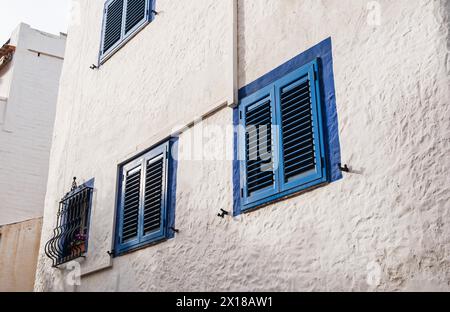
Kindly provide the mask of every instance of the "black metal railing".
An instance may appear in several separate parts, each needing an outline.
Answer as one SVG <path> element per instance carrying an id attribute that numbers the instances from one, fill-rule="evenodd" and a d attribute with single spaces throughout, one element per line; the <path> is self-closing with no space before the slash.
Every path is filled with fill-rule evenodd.
<path id="1" fill-rule="evenodd" d="M 77 187 L 74 178 L 74 183 L 70 192 L 60 201 L 57 216 L 57 223 L 53 233 L 53 237 L 45 244 L 45 253 L 52 261 L 52 266 L 55 267 L 83 256 L 87 249 L 87 244 L 88 228 L 91 199 L 93 188 L 85 185 Z"/>

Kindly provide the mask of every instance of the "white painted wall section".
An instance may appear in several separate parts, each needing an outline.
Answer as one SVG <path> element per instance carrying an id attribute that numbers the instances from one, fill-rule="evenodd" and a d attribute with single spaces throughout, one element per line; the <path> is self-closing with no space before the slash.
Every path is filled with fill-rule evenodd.
<path id="1" fill-rule="evenodd" d="M 279 1 L 261 0 L 238 0 L 235 25 L 228 0 L 196 0 L 185 6 L 175 1 L 157 0 L 159 16 L 97 71 L 88 67 L 97 60 L 102 18 L 102 2 L 80 0 L 83 23 L 70 26 L 50 163 L 41 247 L 35 289 L 39 291 L 57 290 L 83 291 L 359 291 L 450 290 L 450 206 L 450 188 L 448 176 L 450 169 L 450 139 L 448 1 L 380 0 L 374 12 L 368 1 L 300 0 Z M 232 211 L 232 162 L 227 160 L 179 161 L 177 182 L 176 227 L 181 231 L 174 239 L 111 260 L 107 253 L 112 248 L 116 202 L 117 168 L 119 163 L 168 137 L 177 126 L 182 126 L 218 107 L 236 91 L 229 88 L 237 82 L 242 87 L 328 37 L 332 38 L 336 92 L 342 159 L 358 172 L 331 184 L 235 218 L 220 219 L 216 216 L 220 209 Z M 81 265 L 84 274 L 79 287 L 64 285 L 65 270 L 53 270 L 43 251 L 44 244 L 51 236 L 56 220 L 57 203 L 70 186 L 73 175 L 82 182 L 95 177 L 95 186 L 88 253 Z M 224 127 L 232 125 L 232 109 L 224 107 L 205 119 L 204 125 Z M 209 129 L 205 135 L 208 146 L 232 146 L 232 139 Z M 189 146 L 190 136 L 185 132 L 180 135 L 180 149 Z M 237 61 L 232 59 L 233 43 L 237 43 Z M 233 64 L 237 64 L 237 81 L 232 73 Z M 373 13 L 379 12 L 379 22 L 373 22 Z M 233 24 L 237 37 L 232 38 Z"/>
<path id="2" fill-rule="evenodd" d="M 12 61 L 0 73 L 0 129 L 0 225 L 18 222 L 35 218 L 42 217 L 48 172 L 48 165 L 60 76 L 64 54 L 66 35 L 52 35 L 38 31 L 25 24 L 20 24 L 13 33 L 10 44 L 17 47 Z"/>

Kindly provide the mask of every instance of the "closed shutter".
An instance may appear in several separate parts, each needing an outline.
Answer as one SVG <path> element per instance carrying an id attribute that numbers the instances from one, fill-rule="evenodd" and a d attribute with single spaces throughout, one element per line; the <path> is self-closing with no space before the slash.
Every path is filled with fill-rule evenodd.
<path id="1" fill-rule="evenodd" d="M 164 183 L 163 179 L 164 173 L 164 159 L 162 156 L 155 159 L 148 161 L 146 172 L 145 194 L 144 205 L 144 215 L 143 225 L 144 236 L 160 230 L 162 222 L 161 217 L 162 217 L 163 199 L 163 187 Z"/>
<path id="2" fill-rule="evenodd" d="M 107 0 L 104 7 L 104 12 L 102 32 L 102 39 L 100 55 L 100 63 L 104 62 L 116 51 L 132 38 L 143 27 L 147 24 L 153 21 L 155 9 L 155 0 Z"/>
<path id="3" fill-rule="evenodd" d="M 264 88 L 241 101 L 240 108 L 240 118 L 242 127 L 239 133 L 239 144 L 244 148 L 240 152 L 240 164 L 243 175 L 241 179 L 241 194 L 243 205 L 253 204 L 266 198 L 274 194 L 278 191 L 278 167 L 277 140 L 276 127 L 274 128 L 276 121 L 276 117 L 274 93 L 274 86 Z"/>
<path id="4" fill-rule="evenodd" d="M 106 19 L 104 24 L 103 37 L 103 42 L 102 53 L 105 53 L 118 42 L 119 42 L 122 36 L 122 26 L 123 16 L 124 0 L 113 0 L 110 4 L 106 6 Z"/>
<path id="5" fill-rule="evenodd" d="M 245 135 L 239 134 L 240 153 L 246 155 L 240 155 L 241 183 L 241 201 L 243 210 L 250 209 L 279 199 L 289 195 L 328 181 L 327 168 L 327 162 L 325 156 L 324 134 L 319 82 L 318 60 L 315 60 L 289 73 L 263 88 L 244 98 L 240 102 L 240 124 L 246 128 Z M 265 128 L 269 128 L 274 125 L 272 131 L 264 131 Z M 271 148 L 270 158 L 268 152 Z"/>
<path id="6" fill-rule="evenodd" d="M 246 157 L 247 194 L 249 196 L 256 192 L 273 186 L 275 180 L 274 175 L 272 157 L 272 136 L 271 129 L 273 117 L 272 112 L 272 107 L 270 97 L 253 106 L 248 107 L 246 111 L 246 133 L 245 137 Z"/>
<path id="7" fill-rule="evenodd" d="M 122 243 L 127 242 L 132 240 L 137 239 L 138 235 L 139 215 L 140 199 L 141 181 L 141 166 L 128 172 L 125 181 L 123 212 L 122 239 Z"/>
<path id="8" fill-rule="evenodd" d="M 282 143 L 284 159 L 284 182 L 287 183 L 303 174 L 315 169 L 316 163 L 312 113 L 311 93 L 310 80 L 307 79 L 301 82 L 284 87 L 281 91 L 281 116 L 283 145 Z"/>
<path id="9" fill-rule="evenodd" d="M 169 179 L 169 151 L 170 141 L 157 147 L 122 166 L 121 183 L 121 190 L 119 199 L 118 216 L 118 229 L 116 237 L 116 253 L 120 253 L 168 238 L 171 233 L 167 230 L 171 219 L 170 219 L 168 207 L 170 189 L 168 189 Z"/>
<path id="10" fill-rule="evenodd" d="M 327 181 L 327 173 L 324 142 L 323 121 L 320 96 L 318 62 L 315 60 L 284 77 L 275 83 L 276 96 L 279 100 L 279 106 L 278 111 L 280 127 L 280 157 L 281 161 L 279 178 L 281 191 L 288 191 L 292 189 L 301 190 Z"/>
<path id="11" fill-rule="evenodd" d="M 137 25 L 146 20 L 146 4 L 149 0 L 127 0 L 126 18 L 125 23 L 125 34 L 127 34 Z"/>

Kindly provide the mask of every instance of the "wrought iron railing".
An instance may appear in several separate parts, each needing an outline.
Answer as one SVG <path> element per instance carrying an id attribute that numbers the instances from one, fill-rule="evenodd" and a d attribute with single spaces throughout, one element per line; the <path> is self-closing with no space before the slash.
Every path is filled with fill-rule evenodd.
<path id="1" fill-rule="evenodd" d="M 56 227 L 53 231 L 53 237 L 45 244 L 45 253 L 52 261 L 52 266 L 55 267 L 83 256 L 87 250 L 88 227 L 91 201 L 93 188 L 84 184 L 78 188 L 74 179 L 72 190 L 63 197 L 59 204 Z"/>

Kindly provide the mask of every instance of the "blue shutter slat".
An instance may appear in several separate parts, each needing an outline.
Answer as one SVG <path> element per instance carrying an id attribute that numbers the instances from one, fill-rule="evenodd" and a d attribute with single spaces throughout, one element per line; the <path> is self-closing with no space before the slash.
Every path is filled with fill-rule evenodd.
<path id="1" fill-rule="evenodd" d="M 125 184 L 124 204 L 123 209 L 122 241 L 126 242 L 130 240 L 136 239 L 138 234 L 138 227 L 140 195 L 141 175 L 141 169 L 136 172 L 132 172 L 126 177 Z"/>
<path id="2" fill-rule="evenodd" d="M 146 19 L 146 2 L 149 0 L 127 0 L 126 20 L 125 23 L 125 34 L 127 34 L 138 24 Z"/>
<path id="3" fill-rule="evenodd" d="M 307 83 L 297 88 L 289 91 L 284 94 L 284 106 L 287 107 L 291 105 L 295 105 L 303 100 L 304 101 L 310 101 L 310 97 L 308 95 L 307 91 L 309 91 L 309 87 Z"/>
<path id="4" fill-rule="evenodd" d="M 292 88 L 289 86 L 285 87 L 288 91 L 281 90 L 281 96 L 280 100 L 281 106 L 281 121 L 282 125 L 284 173 L 284 182 L 286 183 L 300 175 L 311 170 L 315 169 L 316 165 L 315 156 L 315 146 L 314 142 L 311 94 L 310 80 L 308 78 L 306 81 Z M 302 148 L 292 148 L 294 145 Z"/>

